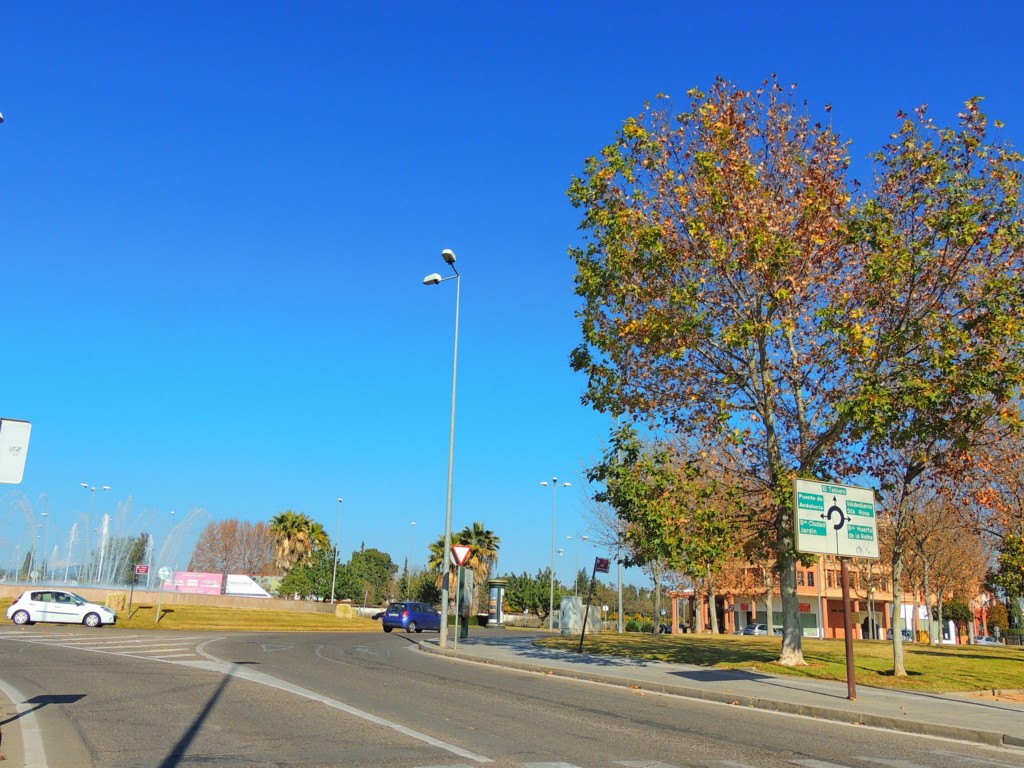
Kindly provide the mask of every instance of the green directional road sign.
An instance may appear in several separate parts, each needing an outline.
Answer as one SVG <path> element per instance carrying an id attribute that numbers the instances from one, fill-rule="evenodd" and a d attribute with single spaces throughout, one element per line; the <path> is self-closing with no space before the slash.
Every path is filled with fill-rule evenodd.
<path id="1" fill-rule="evenodd" d="M 801 553 L 834 555 L 844 557 L 879 558 L 874 490 L 810 480 L 794 480 L 794 489 L 796 550 Z"/>

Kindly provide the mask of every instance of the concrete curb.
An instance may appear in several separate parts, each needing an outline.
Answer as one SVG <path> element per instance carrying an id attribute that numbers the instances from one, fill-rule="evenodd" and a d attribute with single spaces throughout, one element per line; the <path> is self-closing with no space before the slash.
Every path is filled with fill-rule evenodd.
<path id="1" fill-rule="evenodd" d="M 419 643 L 419 648 L 427 652 L 460 660 L 577 680 L 597 682 L 631 689 L 661 693 L 699 700 L 728 704 L 813 718 L 899 731 L 914 734 L 947 738 L 993 746 L 1024 747 L 1024 739 L 999 732 L 929 723 L 924 721 L 882 716 L 860 711 L 849 711 L 833 708 L 799 704 L 772 699 L 725 693 L 681 685 L 671 685 L 588 672 L 584 674 L 572 670 L 515 660 L 504 660 L 482 657 L 452 649 L 443 649 L 430 643 Z"/>

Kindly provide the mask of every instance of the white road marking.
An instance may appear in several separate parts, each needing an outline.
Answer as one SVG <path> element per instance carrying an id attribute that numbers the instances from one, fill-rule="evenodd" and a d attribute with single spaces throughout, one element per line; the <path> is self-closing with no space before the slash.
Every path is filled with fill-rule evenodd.
<path id="1" fill-rule="evenodd" d="M 35 705 L 25 703 L 25 698 L 19 691 L 0 679 L 0 690 L 15 706 L 20 716 L 17 721 L 17 726 L 20 731 L 25 768 L 48 768 L 45 753 L 40 726 L 33 712 Z"/>

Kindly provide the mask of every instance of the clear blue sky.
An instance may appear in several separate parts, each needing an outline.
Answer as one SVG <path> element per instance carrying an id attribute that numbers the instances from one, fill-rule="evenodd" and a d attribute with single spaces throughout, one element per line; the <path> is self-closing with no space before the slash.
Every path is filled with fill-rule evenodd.
<path id="1" fill-rule="evenodd" d="M 289 507 L 312 516 L 336 536 L 339 496 L 345 498 L 341 528 L 342 556 L 364 542 L 403 561 L 413 541 L 413 563 L 425 562 L 425 544 L 444 530 L 455 284 L 423 287 L 424 274 L 447 271 L 439 252 L 452 247 L 463 275 L 453 528 L 481 520 L 502 537 L 500 571 L 537 571 L 551 560 L 552 493 L 537 483 L 554 475 L 575 485 L 559 492 L 557 542 L 589 532 L 581 472 L 600 455 L 609 421 L 579 404 L 585 383 L 567 364 L 579 336 L 568 246 L 580 243 L 579 216 L 564 196 L 573 174 L 659 91 L 678 97 L 720 75 L 752 88 L 772 72 L 798 85 L 813 114 L 831 102 L 833 124 L 853 142 L 856 174 L 896 126 L 895 112 L 927 102 L 938 121 L 950 124 L 963 101 L 978 93 L 1013 143 L 1024 146 L 1024 12 L 1019 4 L 930 2 L 830 4 L 633 2 L 366 4 L 333 2 L 9 3 L 0 12 L 0 238 L 4 327 L 0 415 L 34 423 L 24 483 L 0 488 L 0 567 L 11 567 L 39 529 L 64 560 L 70 525 L 82 522 L 90 500 L 80 482 L 113 487 L 97 494 L 93 524 L 110 512 L 112 534 L 154 533 L 159 549 L 172 521 L 196 535 L 209 519 L 267 520 Z M 181 529 L 175 565 L 187 566 L 190 532 Z M 570 543 L 558 574 L 570 579 L 576 549 Z"/>

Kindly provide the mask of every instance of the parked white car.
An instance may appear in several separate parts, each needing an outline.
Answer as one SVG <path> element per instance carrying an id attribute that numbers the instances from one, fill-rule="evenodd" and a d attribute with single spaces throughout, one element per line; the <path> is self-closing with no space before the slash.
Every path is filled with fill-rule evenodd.
<path id="1" fill-rule="evenodd" d="M 48 589 L 26 591 L 18 597 L 6 611 L 7 618 L 19 626 L 39 622 L 70 623 L 83 624 L 90 627 L 96 627 L 106 624 L 115 624 L 117 617 L 116 612 L 105 606 L 93 603 L 74 593 L 64 590 Z"/>
<path id="2" fill-rule="evenodd" d="M 998 646 L 1002 647 L 1004 645 L 1002 641 L 991 636 L 979 636 L 974 639 L 974 644 L 981 645 Z"/>

